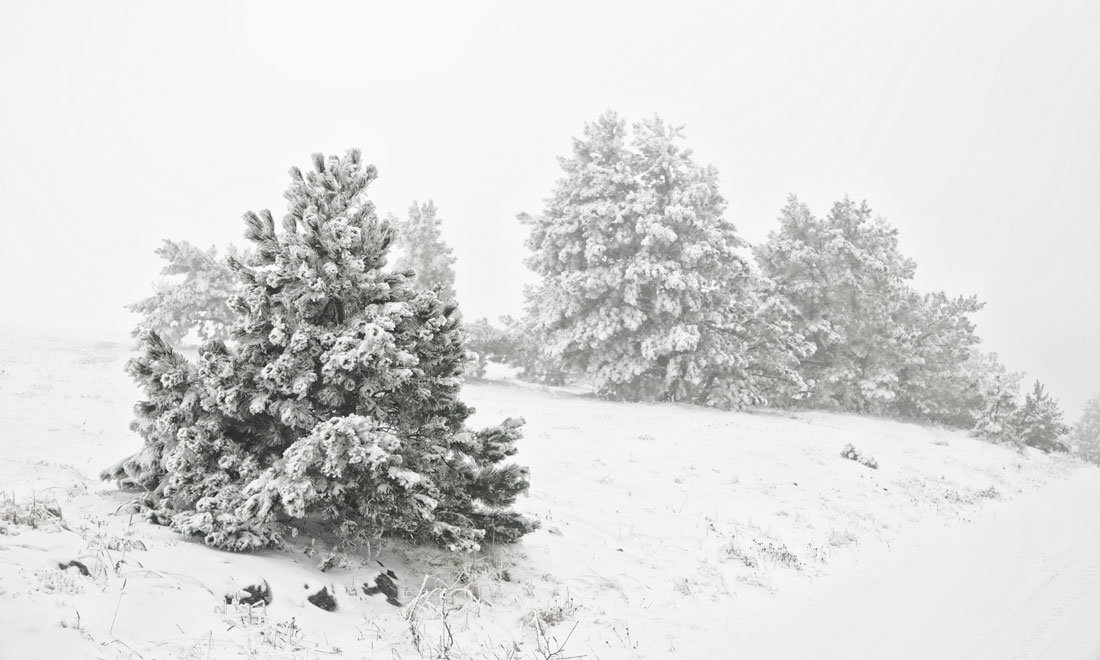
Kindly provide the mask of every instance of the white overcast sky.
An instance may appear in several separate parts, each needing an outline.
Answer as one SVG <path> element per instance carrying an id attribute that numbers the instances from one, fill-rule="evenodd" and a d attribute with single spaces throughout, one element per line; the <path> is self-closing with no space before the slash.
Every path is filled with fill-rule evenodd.
<path id="1" fill-rule="evenodd" d="M 1046 381 L 1074 419 L 1084 398 L 1100 391 L 1100 259 L 1100 1 L 1077 2 L 679 2 L 319 3 L 307 2 L 2 2 L 0 16 L 0 324 L 84 330 L 89 336 L 125 338 L 133 320 L 121 306 L 147 295 L 160 264 L 152 252 L 163 236 L 206 245 L 241 242 L 242 211 L 268 207 L 281 214 L 287 169 L 317 151 L 336 153 L 357 145 L 381 172 L 373 194 L 380 211 L 402 213 L 411 200 L 435 199 L 457 256 L 458 292 L 467 317 L 520 312 L 526 272 L 518 212 L 538 212 L 559 173 L 556 157 L 569 153 L 571 136 L 609 107 L 634 120 L 655 112 L 685 128 L 699 160 L 718 166 L 731 219 L 750 243 L 764 240 L 789 192 L 797 194 L 820 215 L 845 194 L 867 202 L 900 229 L 902 250 L 917 261 L 920 287 L 979 296 L 988 306 L 978 317 L 980 334 L 1010 367 Z"/>

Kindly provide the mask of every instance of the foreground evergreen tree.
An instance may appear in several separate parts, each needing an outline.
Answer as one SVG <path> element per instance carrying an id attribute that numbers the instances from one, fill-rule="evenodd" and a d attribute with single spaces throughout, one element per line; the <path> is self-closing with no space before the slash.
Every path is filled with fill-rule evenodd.
<path id="1" fill-rule="evenodd" d="M 395 244 L 399 256 L 396 263 L 397 270 L 410 270 L 414 272 L 418 283 L 422 288 L 435 290 L 445 300 L 455 300 L 454 286 L 455 278 L 453 267 L 455 260 L 452 250 L 443 239 L 441 231 L 441 219 L 437 217 L 437 209 L 433 201 L 422 204 L 415 202 L 409 207 L 407 220 L 394 222 L 397 233 Z"/>
<path id="2" fill-rule="evenodd" d="M 455 305 L 414 287 L 409 274 L 382 270 L 394 230 L 378 218 L 365 190 L 377 173 L 354 150 L 342 158 L 314 156 L 314 172 L 291 171 L 287 211 L 278 230 L 269 211 L 246 215 L 248 237 L 256 251 L 246 263 L 232 262 L 242 289 L 232 300 L 234 346 L 215 340 L 201 346 L 197 363 L 185 360 L 152 331 L 142 336 L 142 351 L 127 367 L 146 393 L 133 426 L 146 442 L 140 452 L 104 472 L 104 476 L 145 491 L 140 504 L 153 519 L 222 549 L 244 550 L 279 544 L 293 522 L 317 516 L 356 525 L 376 535 L 395 535 L 439 544 L 453 550 L 473 550 L 486 541 L 513 542 L 536 526 L 509 508 L 528 485 L 526 469 L 502 462 L 514 453 L 522 421 L 510 419 L 495 427 L 471 433 L 463 424 L 472 411 L 457 398 L 466 359 Z"/>
<path id="3" fill-rule="evenodd" d="M 809 386 L 804 399 L 810 406 L 931 418 L 942 422 L 967 416 L 952 403 L 964 367 L 978 342 L 969 316 L 982 307 L 975 298 L 949 298 L 941 293 L 921 296 L 910 286 L 916 263 L 899 253 L 897 231 L 881 218 L 873 218 L 869 206 L 846 199 L 835 204 L 826 219 L 815 218 L 807 207 L 792 195 L 781 213 L 779 229 L 754 250 L 763 272 L 776 282 L 797 310 L 795 329 L 813 343 L 813 351 L 801 361 L 800 372 Z"/>
<path id="4" fill-rule="evenodd" d="M 1063 438 L 1070 430 L 1063 422 L 1063 414 L 1057 402 L 1047 394 L 1042 384 L 1037 380 L 1034 384 L 1032 392 L 1026 395 L 1024 404 L 1018 411 L 1013 421 L 1013 425 L 1018 438 L 1023 444 L 1040 449 L 1045 452 L 1060 451 L 1068 451 L 1068 447 Z"/>
<path id="5" fill-rule="evenodd" d="M 1100 396 L 1096 396 L 1086 402 L 1082 416 L 1074 426 L 1069 438 L 1069 442 L 1077 454 L 1084 459 L 1095 464 L 1100 464 Z"/>
<path id="6" fill-rule="evenodd" d="M 228 259 L 219 257 L 214 246 L 204 251 L 185 241 L 178 242 L 165 239 L 155 253 L 167 262 L 160 274 L 169 278 L 156 283 L 154 295 L 126 307 L 143 316 L 134 332 L 135 336 L 152 329 L 174 346 L 181 344 L 185 337 L 194 332 L 200 340 L 215 339 L 227 339 L 233 316 L 228 303 L 238 286 L 238 278 L 229 265 Z M 230 247 L 229 259 L 237 255 Z"/>
<path id="7" fill-rule="evenodd" d="M 527 372 L 550 375 L 562 372 L 590 383 L 601 394 L 622 398 L 675 400 L 726 406 L 757 404 L 775 392 L 799 385 L 795 368 L 804 345 L 788 324 L 789 307 L 758 275 L 743 254 L 745 245 L 724 215 L 726 203 L 719 193 L 716 169 L 695 164 L 691 151 L 682 147 L 682 131 L 654 118 L 635 124 L 629 145 L 626 123 L 611 111 L 585 127 L 583 138 L 574 140 L 572 157 L 560 159 L 564 173 L 540 217 L 520 216 L 531 229 L 527 244 L 533 253 L 527 263 L 543 280 L 527 292 L 531 344 L 539 352 Z"/>

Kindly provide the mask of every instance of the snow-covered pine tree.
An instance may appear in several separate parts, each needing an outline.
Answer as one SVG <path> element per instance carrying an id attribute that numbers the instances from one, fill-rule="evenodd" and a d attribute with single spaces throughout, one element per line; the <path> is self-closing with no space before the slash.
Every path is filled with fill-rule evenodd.
<path id="1" fill-rule="evenodd" d="M 532 370 L 550 374 L 560 370 L 591 383 L 599 393 L 620 398 L 689 401 L 710 405 L 734 406 L 758 403 L 771 394 L 797 383 L 797 358 L 804 345 L 788 324 L 789 308 L 758 275 L 742 253 L 745 245 L 724 215 L 726 203 L 719 193 L 716 169 L 698 165 L 682 143 L 682 130 L 655 117 L 635 124 L 629 147 L 626 123 L 611 111 L 585 127 L 583 137 L 574 140 L 572 156 L 560 160 L 565 176 L 558 182 L 541 216 L 520 216 L 530 228 L 528 266 L 543 278 L 540 284 L 527 290 L 527 305 L 533 345 L 540 351 Z"/>
<path id="2" fill-rule="evenodd" d="M 966 364 L 966 371 L 972 375 L 977 395 L 971 408 L 975 411 L 972 433 L 977 437 L 997 442 L 1018 442 L 1013 424 L 1016 415 L 1019 408 L 1021 373 L 1009 372 L 1000 362 L 996 355 L 976 353 Z"/>
<path id="3" fill-rule="evenodd" d="M 437 209 L 433 201 L 422 204 L 415 202 L 409 208 L 405 221 L 395 220 L 396 235 L 395 246 L 398 256 L 395 268 L 403 271 L 410 270 L 415 273 L 418 286 L 434 290 L 445 300 L 455 300 L 455 276 L 453 268 L 455 258 L 450 247 L 443 238 L 441 231 L 442 220 L 437 217 Z"/>
<path id="4" fill-rule="evenodd" d="M 1045 387 L 1037 380 L 1031 392 L 1026 395 L 1024 405 L 1018 410 L 1012 424 L 1019 440 L 1028 446 L 1034 447 L 1048 453 L 1052 451 L 1068 451 L 1068 447 L 1063 437 L 1070 431 L 1063 421 L 1063 414 L 1057 402 L 1045 392 Z"/>
<path id="5" fill-rule="evenodd" d="M 835 204 L 826 219 L 818 219 L 793 194 L 781 212 L 779 229 L 754 250 L 763 273 L 775 281 L 797 310 L 795 329 L 813 343 L 813 351 L 801 361 L 801 376 L 810 386 L 804 400 L 810 406 L 928 418 L 948 422 L 962 417 L 949 401 L 978 340 L 969 316 L 982 306 L 973 297 L 950 298 L 941 293 L 921 295 L 910 286 L 916 263 L 899 253 L 897 231 L 881 218 L 872 217 L 869 206 L 846 199 Z M 946 392 L 928 388 L 947 388 Z"/>
<path id="6" fill-rule="evenodd" d="M 1100 396 L 1094 396 L 1086 402 L 1082 415 L 1072 429 L 1069 441 L 1075 453 L 1083 459 L 1096 464 L 1100 464 Z"/>
<path id="7" fill-rule="evenodd" d="M 201 346 L 197 364 L 182 358 L 153 331 L 142 336 L 142 351 L 127 368 L 146 392 L 133 426 L 146 442 L 140 452 L 104 472 L 104 476 L 143 490 L 142 505 L 152 518 L 223 549 L 244 550 L 279 544 L 293 521 L 317 516 L 352 522 L 373 533 L 436 543 L 453 550 L 472 550 L 487 541 L 514 542 L 536 525 L 510 508 L 529 484 L 526 469 L 503 461 L 514 453 L 523 420 L 510 419 L 498 426 L 472 433 L 463 424 L 472 411 L 458 397 L 466 358 L 456 306 L 414 286 L 410 274 L 384 271 L 386 253 L 394 233 L 388 223 L 379 220 L 365 190 L 377 174 L 353 149 L 343 158 L 314 156 L 314 172 L 291 171 L 287 212 L 278 228 L 270 212 L 246 213 L 247 235 L 256 250 L 246 262 L 233 261 L 242 288 L 230 303 L 236 315 L 232 347 L 215 340 Z"/>
<path id="8" fill-rule="evenodd" d="M 813 344 L 815 350 L 802 361 L 802 376 L 811 386 L 807 400 L 810 405 L 868 412 L 891 401 L 895 395 L 899 354 L 907 338 L 896 322 L 910 293 L 905 283 L 912 278 L 916 265 L 897 251 L 897 231 L 880 219 L 872 218 L 869 206 L 846 199 L 836 204 L 824 221 L 814 217 L 808 207 L 792 195 L 781 212 L 779 230 L 771 232 L 767 241 L 754 249 L 762 270 L 778 284 L 799 312 L 795 328 Z"/>
<path id="9" fill-rule="evenodd" d="M 200 340 L 215 339 L 227 339 L 233 316 L 228 304 L 229 299 L 237 291 L 238 279 L 225 258 L 218 256 L 216 248 L 212 247 L 204 251 L 185 241 L 173 241 L 166 239 L 156 252 L 166 263 L 160 273 L 167 278 L 155 284 L 155 294 L 126 308 L 143 316 L 134 332 L 135 337 L 148 330 L 153 330 L 170 343 L 179 346 L 186 336 L 194 332 Z M 236 258 L 236 251 L 230 246 L 227 258 Z"/>
<path id="10" fill-rule="evenodd" d="M 980 342 L 971 316 L 984 306 L 974 296 L 950 298 L 942 292 L 920 295 L 913 292 L 908 297 L 907 308 L 896 320 L 904 333 L 900 348 L 896 397 L 889 405 L 889 412 L 900 417 L 927 420 L 959 428 L 972 429 L 985 404 L 982 395 L 982 371 L 979 367 L 981 358 L 977 347 Z"/>

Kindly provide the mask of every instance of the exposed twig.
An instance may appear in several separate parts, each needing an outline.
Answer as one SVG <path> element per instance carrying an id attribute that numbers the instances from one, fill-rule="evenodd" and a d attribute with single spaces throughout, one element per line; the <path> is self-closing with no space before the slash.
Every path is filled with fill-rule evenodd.
<path id="1" fill-rule="evenodd" d="M 125 578 L 123 583 L 116 606 L 109 631 L 109 635 L 113 635 L 113 628 L 117 619 L 117 615 L 121 604 L 121 602 L 128 580 Z"/>

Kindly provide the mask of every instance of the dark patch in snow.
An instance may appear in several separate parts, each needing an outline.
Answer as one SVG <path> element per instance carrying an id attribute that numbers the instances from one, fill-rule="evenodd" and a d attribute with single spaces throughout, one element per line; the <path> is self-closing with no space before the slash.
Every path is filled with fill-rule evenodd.
<path id="1" fill-rule="evenodd" d="M 83 576 L 90 577 L 90 572 L 86 565 L 76 559 L 68 562 L 59 562 L 58 567 L 62 570 L 66 570 L 69 568 L 76 568 Z"/>
<path id="2" fill-rule="evenodd" d="M 317 607 L 326 611 L 333 612 L 336 608 L 336 602 L 333 597 L 328 591 L 327 587 L 324 587 L 318 592 L 307 597 L 307 599 L 310 603 Z"/>
<path id="3" fill-rule="evenodd" d="M 395 581 L 397 576 L 391 569 L 384 572 L 380 572 L 374 579 L 375 586 L 369 587 L 365 584 L 363 585 L 364 593 L 369 596 L 375 595 L 381 593 L 385 595 L 388 603 L 399 608 L 402 605 L 398 599 L 399 591 Z"/>

